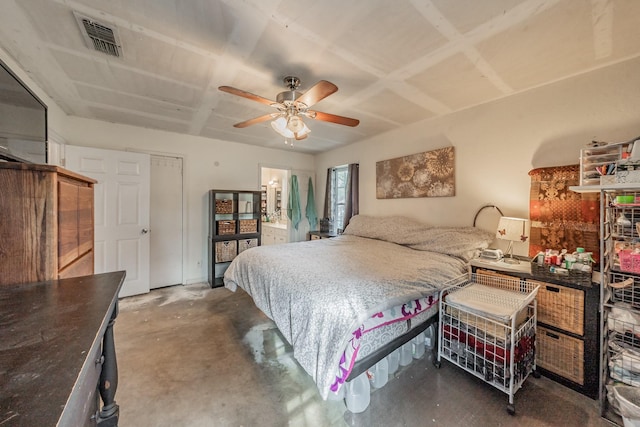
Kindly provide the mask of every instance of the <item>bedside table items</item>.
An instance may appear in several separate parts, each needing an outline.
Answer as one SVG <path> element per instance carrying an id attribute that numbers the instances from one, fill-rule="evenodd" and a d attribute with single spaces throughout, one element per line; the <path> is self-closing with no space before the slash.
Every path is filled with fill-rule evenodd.
<path id="1" fill-rule="evenodd" d="M 528 225 L 529 221 L 525 219 L 510 217 L 503 217 L 500 218 L 496 234 L 496 238 L 509 241 L 509 244 L 507 252 L 508 257 L 504 258 L 504 262 L 516 264 L 520 262 L 520 261 L 513 257 L 513 242 L 516 241 L 526 242 L 529 234 Z"/>
<path id="2" fill-rule="evenodd" d="M 497 261 L 503 259 L 504 257 L 502 250 L 498 249 L 494 249 L 488 248 L 481 251 L 480 258 Z"/>
<path id="3" fill-rule="evenodd" d="M 328 233 L 332 227 L 332 221 L 328 218 L 323 218 L 319 219 L 319 226 L 320 230 L 319 231 L 323 233 Z"/>
<path id="4" fill-rule="evenodd" d="M 564 249 L 560 251 L 551 249 L 547 249 L 543 252 L 538 253 L 532 260 L 532 273 L 545 278 L 552 279 L 562 275 L 561 279 L 579 285 L 588 286 L 592 286 L 592 263 L 594 263 L 592 252 L 586 252 L 584 248 L 578 247 L 576 251 L 570 254 Z"/>

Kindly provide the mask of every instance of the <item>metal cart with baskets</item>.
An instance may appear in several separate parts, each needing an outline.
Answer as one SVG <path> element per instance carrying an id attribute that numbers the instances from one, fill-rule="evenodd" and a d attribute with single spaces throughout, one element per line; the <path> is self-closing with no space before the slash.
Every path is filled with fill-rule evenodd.
<path id="1" fill-rule="evenodd" d="M 453 280 L 440 293 L 440 319 L 438 339 L 438 355 L 436 367 L 440 367 L 441 359 L 446 359 L 507 394 L 510 398 L 506 409 L 510 415 L 515 415 L 514 396 L 530 373 L 535 372 L 536 296 L 539 286 L 534 283 L 512 278 L 472 273 Z"/>

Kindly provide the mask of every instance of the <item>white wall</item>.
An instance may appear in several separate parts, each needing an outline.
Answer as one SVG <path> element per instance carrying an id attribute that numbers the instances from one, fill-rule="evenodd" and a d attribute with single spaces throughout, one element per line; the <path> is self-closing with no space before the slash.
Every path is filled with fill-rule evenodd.
<path id="1" fill-rule="evenodd" d="M 625 141 L 640 136 L 640 59 L 636 58 L 630 61 L 522 93 L 491 103 L 465 110 L 445 117 L 432 119 L 374 138 L 316 156 L 316 195 L 318 212 L 322 212 L 327 167 L 356 162 L 360 163 L 360 213 L 372 215 L 405 215 L 435 225 L 471 225 L 477 209 L 487 203 L 496 204 L 506 215 L 528 218 L 530 180 L 527 172 L 535 168 L 579 163 L 579 149 L 592 140 Z M 456 160 L 456 197 L 377 200 L 375 190 L 375 162 L 439 148 L 454 145 Z M 526 254 L 528 247 L 520 244 L 515 253 Z M 482 216 L 493 214 L 488 211 L 483 211 Z M 498 216 L 493 215 L 496 226 Z"/>
<path id="2" fill-rule="evenodd" d="M 64 132 L 64 138 L 68 144 L 111 149 L 136 151 L 184 157 L 184 191 L 185 209 L 184 213 L 185 249 L 185 283 L 192 283 L 205 280 L 207 272 L 208 189 L 260 190 L 260 164 L 268 163 L 282 165 L 288 168 L 300 168 L 313 170 L 314 166 L 313 156 L 289 150 L 276 150 L 223 141 L 109 123 L 73 117 L 69 117 Z"/>

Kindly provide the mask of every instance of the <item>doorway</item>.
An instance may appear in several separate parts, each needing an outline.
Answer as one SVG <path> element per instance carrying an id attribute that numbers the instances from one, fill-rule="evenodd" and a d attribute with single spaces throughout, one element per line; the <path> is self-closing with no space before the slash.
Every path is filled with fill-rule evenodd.
<path id="1" fill-rule="evenodd" d="M 66 145 L 65 150 L 65 159 L 67 168 L 99 181 L 94 187 L 94 249 L 94 270 L 96 274 L 111 271 L 126 270 L 125 281 L 119 293 L 119 298 L 149 292 L 149 229 L 150 161 L 149 154 Z"/>
<path id="2" fill-rule="evenodd" d="M 281 243 L 307 240 L 310 229 L 309 224 L 306 218 L 306 208 L 309 183 L 311 180 L 313 186 L 314 176 L 313 172 L 309 171 L 285 169 L 276 167 L 261 166 L 261 187 L 266 197 L 267 216 L 279 209 L 280 226 L 285 226 L 285 237 L 279 241 Z M 294 174 L 297 178 L 298 182 L 298 195 L 302 217 L 297 229 L 291 225 L 287 213 L 290 189 L 289 186 L 289 180 Z M 266 237 L 264 232 L 268 231 L 264 224 L 270 224 L 263 222 L 263 237 Z M 263 244 L 268 243 L 268 237 L 262 240 Z"/>

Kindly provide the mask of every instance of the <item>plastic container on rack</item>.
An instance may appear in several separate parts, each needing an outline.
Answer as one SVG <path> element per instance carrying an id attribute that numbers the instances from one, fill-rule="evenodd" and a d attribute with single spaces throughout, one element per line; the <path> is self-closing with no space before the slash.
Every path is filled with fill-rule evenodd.
<path id="1" fill-rule="evenodd" d="M 387 356 L 388 366 L 388 373 L 390 374 L 394 374 L 397 370 L 399 367 L 400 352 L 399 349 L 396 349 Z"/>
<path id="2" fill-rule="evenodd" d="M 622 386 L 613 387 L 614 394 L 620 406 L 620 411 L 623 418 L 624 427 L 640 427 L 640 389 L 636 387 Z"/>
<path id="3" fill-rule="evenodd" d="M 413 356 L 413 346 L 411 341 L 409 341 L 400 348 L 400 355 L 399 362 L 400 366 L 407 366 L 412 362 Z"/>
<path id="4" fill-rule="evenodd" d="M 388 362 L 386 358 L 383 358 L 370 369 L 367 372 L 371 386 L 375 388 L 382 388 L 387 383 L 388 379 Z"/>
<path id="5" fill-rule="evenodd" d="M 425 338 L 423 333 L 419 333 L 416 337 L 412 339 L 412 355 L 414 359 L 419 359 L 423 357 L 425 353 Z"/>
<path id="6" fill-rule="evenodd" d="M 361 413 L 369 406 L 370 400 L 370 383 L 366 371 L 351 381 L 345 383 L 346 388 L 345 393 L 345 403 L 349 411 L 353 413 Z"/>

